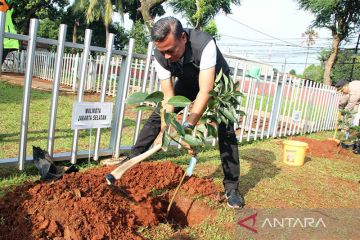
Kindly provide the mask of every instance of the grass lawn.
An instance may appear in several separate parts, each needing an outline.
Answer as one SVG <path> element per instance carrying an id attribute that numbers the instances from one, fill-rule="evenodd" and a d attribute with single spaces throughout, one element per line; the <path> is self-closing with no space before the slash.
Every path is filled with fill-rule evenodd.
<path id="1" fill-rule="evenodd" d="M 2 121 L 0 121 L 0 158 L 15 158 L 18 154 L 18 146 L 20 139 L 19 133 L 20 131 L 20 124 L 23 89 L 22 87 L 10 85 L 0 81 L 0 111 L 2 115 Z M 38 146 L 45 149 L 47 148 L 47 141 L 51 101 L 51 93 L 32 89 L 31 94 L 28 128 L 28 136 L 27 155 L 32 155 L 32 145 Z M 72 107 L 74 102 L 77 101 L 77 95 L 60 95 L 58 103 L 54 149 L 54 152 L 69 152 L 72 146 L 73 132 L 71 128 Z M 125 123 L 125 127 L 123 130 L 124 134 L 122 140 L 122 145 L 131 145 L 134 132 L 135 119 L 136 113 L 130 110 L 126 112 Z M 78 150 L 86 150 L 89 148 L 90 130 L 81 130 L 78 145 Z M 101 148 L 108 148 L 110 140 L 111 133 L 110 129 L 102 129 Z M 83 101 L 99 101 L 99 95 L 86 95 Z M 92 146 L 94 145 L 96 130 L 92 131 Z M 114 101 L 114 98 L 107 97 L 106 101 Z"/>

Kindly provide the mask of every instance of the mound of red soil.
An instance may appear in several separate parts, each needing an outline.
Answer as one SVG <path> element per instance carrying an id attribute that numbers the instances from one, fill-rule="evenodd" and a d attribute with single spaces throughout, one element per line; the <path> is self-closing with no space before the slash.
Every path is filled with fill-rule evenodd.
<path id="1" fill-rule="evenodd" d="M 309 147 L 309 154 L 314 156 L 327 158 L 331 159 L 346 160 L 354 160 L 359 158 L 359 155 L 354 154 L 351 150 L 345 149 L 340 146 L 337 142 L 330 140 L 320 140 L 312 139 L 304 137 L 295 137 L 297 138 L 293 138 L 293 140 L 300 141 L 308 143 Z"/>
<path id="2" fill-rule="evenodd" d="M 43 182 L 25 184 L 6 194 L 0 201 L 0 239 L 106 239 L 142 239 L 135 230 L 140 226 L 152 226 L 169 221 L 181 226 L 201 223 L 207 217 L 215 215 L 215 211 L 199 201 L 195 200 L 194 196 L 203 195 L 214 199 L 218 191 L 214 183 L 209 180 L 200 179 L 193 177 L 186 180 L 178 194 L 168 218 L 166 218 L 166 210 L 173 192 L 184 172 L 179 166 L 169 162 L 157 163 L 153 161 L 139 164 L 131 169 L 117 182 L 115 187 L 108 187 L 103 176 L 115 167 L 107 167 L 92 169 L 85 172 L 66 175 L 60 180 L 51 183 Z"/>

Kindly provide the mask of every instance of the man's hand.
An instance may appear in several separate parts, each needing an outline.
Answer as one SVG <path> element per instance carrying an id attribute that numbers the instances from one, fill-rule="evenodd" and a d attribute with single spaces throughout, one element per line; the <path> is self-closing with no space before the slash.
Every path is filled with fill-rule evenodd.
<path id="1" fill-rule="evenodd" d="M 193 130 L 195 126 L 186 121 L 182 124 L 182 127 L 185 129 L 189 129 Z"/>

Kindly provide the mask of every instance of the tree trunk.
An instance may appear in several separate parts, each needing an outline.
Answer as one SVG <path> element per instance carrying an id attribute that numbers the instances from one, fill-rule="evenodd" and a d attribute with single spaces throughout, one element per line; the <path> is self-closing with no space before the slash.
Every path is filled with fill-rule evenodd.
<path id="1" fill-rule="evenodd" d="M 109 25 L 107 24 L 105 24 L 106 36 L 105 49 L 107 46 L 107 45 L 109 34 Z"/>
<path id="2" fill-rule="evenodd" d="M 29 33 L 30 22 L 31 18 L 35 15 L 36 9 L 37 8 L 32 8 L 34 9 L 30 9 L 30 10 L 25 17 L 23 24 L 21 27 L 21 34 L 25 34 Z"/>
<path id="3" fill-rule="evenodd" d="M 151 17 L 150 10 L 154 7 L 161 4 L 167 0 L 140 0 L 141 5 L 139 9 L 138 9 L 141 13 L 145 23 L 150 32 L 152 28 L 152 27 L 154 23 L 154 19 Z"/>
<path id="4" fill-rule="evenodd" d="M 306 70 L 308 58 L 309 48 L 309 47 L 308 45 L 307 51 L 306 58 L 304 72 Z"/>
<path id="5" fill-rule="evenodd" d="M 77 42 L 77 27 L 79 26 L 79 22 L 78 19 L 75 19 L 73 29 L 72 38 L 72 42 L 75 43 Z"/>
<path id="6" fill-rule="evenodd" d="M 324 84 L 327 85 L 331 86 L 332 82 L 331 75 L 333 66 L 334 66 L 337 55 L 338 55 L 340 40 L 339 36 L 335 35 L 333 36 L 332 47 L 332 51 L 330 55 L 325 64 L 324 79 Z"/>
<path id="7" fill-rule="evenodd" d="M 196 20 L 195 29 L 202 31 L 200 30 L 203 30 L 199 28 L 201 27 L 200 25 L 200 18 L 198 14 L 197 14 L 200 10 L 200 1 L 198 0 L 196 0 L 196 9 L 197 7 L 196 15 L 198 16 Z"/>

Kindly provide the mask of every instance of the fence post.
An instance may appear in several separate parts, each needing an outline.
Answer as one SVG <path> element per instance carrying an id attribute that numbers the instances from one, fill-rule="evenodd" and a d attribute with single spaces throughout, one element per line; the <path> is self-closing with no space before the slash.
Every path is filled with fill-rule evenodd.
<path id="1" fill-rule="evenodd" d="M 50 116 L 49 122 L 48 139 L 48 145 L 47 150 L 51 157 L 52 155 L 53 157 L 54 143 L 55 135 L 56 117 L 58 102 L 60 83 L 62 71 L 62 61 L 64 53 L 64 49 L 65 41 L 66 37 L 67 27 L 65 24 L 61 24 L 58 39 L 58 44 L 56 57 L 55 68 L 55 74 L 53 84 L 52 98 Z"/>
<path id="2" fill-rule="evenodd" d="M 278 89 L 280 86 L 280 91 L 276 91 L 276 95 L 274 100 L 273 101 L 273 106 L 274 106 L 271 119 L 270 120 L 270 127 L 269 132 L 272 133 L 272 136 L 275 137 L 277 130 L 278 122 L 278 118 L 279 118 L 282 101 L 283 93 L 286 80 L 286 79 L 284 74 L 282 81 L 280 82 L 278 82 Z M 276 73 L 279 74 L 281 73 Z"/>
<path id="3" fill-rule="evenodd" d="M 75 92 L 76 90 L 77 77 L 79 60 L 79 53 L 76 53 L 75 60 L 74 59 L 75 64 L 74 68 L 72 70 L 73 74 L 72 85 L 72 91 Z"/>
<path id="4" fill-rule="evenodd" d="M 267 120 L 267 114 L 269 107 L 271 93 L 273 84 L 272 83 L 272 82 L 274 78 L 274 73 L 271 69 L 270 71 L 271 71 L 270 77 L 268 90 L 266 103 L 265 105 L 264 120 L 262 124 L 261 136 L 260 137 L 262 140 L 264 137 L 264 133 Z M 271 112 L 269 118 L 269 122 L 270 124 L 270 120 Z M 275 82 L 274 84 L 274 90 L 275 88 Z M 269 123 L 268 126 L 269 128 Z"/>
<path id="5" fill-rule="evenodd" d="M 141 92 L 146 92 L 146 84 L 148 79 L 152 53 L 153 47 L 153 42 L 150 42 L 148 45 L 146 62 L 144 75 L 143 78 L 141 89 Z M 142 115 L 142 111 L 138 111 L 137 115 L 135 128 L 134 139 L 133 143 L 135 144 L 137 140 L 140 128 L 141 119 Z M 141 75 L 140 75 L 139 79 L 139 83 L 140 81 Z M 141 70 L 140 73 L 141 74 Z"/>
<path id="6" fill-rule="evenodd" d="M 20 136 L 19 153 L 18 160 L 19 166 L 19 170 L 23 170 L 25 165 L 26 157 L 27 138 L 28 126 L 29 112 L 30 102 L 30 98 L 32 79 L 33 67 L 34 59 L 36 44 L 36 38 L 38 26 L 38 19 L 31 19 L 30 23 L 29 36 L 28 48 L 27 53 L 28 56 L 26 66 L 25 78 L 24 87 L 24 91 L 22 105 L 22 110 L 20 128 Z"/>
<path id="7" fill-rule="evenodd" d="M 84 46 L 83 55 L 81 65 L 80 78 L 80 82 L 78 92 L 78 98 L 77 102 L 82 102 L 83 100 L 84 91 L 84 87 L 86 75 L 86 69 L 88 61 L 88 57 L 90 52 L 90 46 L 91 42 L 92 30 L 88 29 L 86 29 L 85 33 Z M 77 152 L 79 133 L 79 129 L 75 129 L 74 132 L 72 147 L 71 156 L 71 163 L 74 164 L 76 163 Z"/>
<path id="8" fill-rule="evenodd" d="M 129 42 L 128 53 L 128 55 L 126 59 L 126 64 L 122 65 L 125 69 L 125 74 L 122 79 L 119 79 L 119 81 L 116 98 L 115 112 L 117 113 L 115 121 L 116 123 L 116 127 L 112 129 L 115 130 L 115 135 L 115 145 L 113 150 L 114 152 L 114 158 L 118 160 L 120 153 L 120 148 L 122 132 L 124 115 L 125 111 L 125 104 L 129 83 L 131 71 L 131 66 L 133 54 L 134 44 L 134 39 L 131 38 Z"/>
<path id="9" fill-rule="evenodd" d="M 2 62 L 3 53 L 4 55 L 3 50 L 4 34 L 5 30 L 3 29 L 5 29 L 6 13 L 2 11 L 0 11 L 0 58 Z M 0 69 L 0 77 L 2 73 L 2 64 L 1 62 Z"/>
<path id="10" fill-rule="evenodd" d="M 21 61 L 20 67 L 20 71 L 22 74 L 25 70 L 24 69 L 24 63 L 26 60 L 25 52 L 23 49 L 21 52 L 21 58 L 20 62 Z"/>
<path id="11" fill-rule="evenodd" d="M 115 35 L 111 33 L 108 35 L 107 50 L 106 55 L 104 72 L 102 80 L 102 84 L 101 93 L 100 102 L 104 102 L 105 100 L 106 95 L 107 81 L 109 74 L 109 69 L 110 63 L 112 56 L 112 51 L 114 40 Z M 93 159 L 96 161 L 98 160 L 99 151 L 101 135 L 101 128 L 98 128 L 97 131 L 95 143 L 95 147 Z"/>

